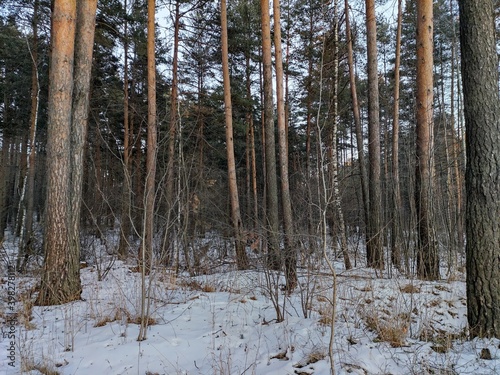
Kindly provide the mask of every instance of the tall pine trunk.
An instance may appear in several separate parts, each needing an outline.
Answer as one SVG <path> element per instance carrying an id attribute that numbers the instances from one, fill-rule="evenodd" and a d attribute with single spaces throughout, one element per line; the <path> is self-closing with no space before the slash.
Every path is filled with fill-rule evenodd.
<path id="1" fill-rule="evenodd" d="M 178 80 L 178 58 L 179 40 L 180 18 L 180 0 L 176 0 L 175 5 L 174 32 L 173 57 L 172 66 L 172 81 L 170 105 L 168 149 L 168 155 L 166 182 L 166 194 L 167 214 L 166 225 L 164 242 L 166 245 L 162 251 L 165 257 L 165 263 L 170 265 L 173 255 L 173 250 L 171 244 L 172 237 L 171 233 L 173 226 L 172 226 L 175 202 L 174 195 L 176 174 L 175 173 L 176 164 L 175 161 L 175 149 L 177 130 Z"/>
<path id="2" fill-rule="evenodd" d="M 19 249 L 18 268 L 23 270 L 28 257 L 33 251 L 32 244 L 33 234 L 34 188 L 35 183 L 36 159 L 36 137 L 38 116 L 40 92 L 38 68 L 38 13 L 39 1 L 35 0 L 34 5 L 32 23 L 33 36 L 32 37 L 32 44 L 30 50 L 32 61 L 31 105 L 30 116 L 30 126 L 28 142 L 28 160 L 25 192 L 24 197 L 25 197 L 24 216 L 21 243 Z"/>
<path id="3" fill-rule="evenodd" d="M 283 211 L 284 243 L 284 260 L 286 284 L 286 288 L 289 293 L 297 286 L 297 273 L 296 269 L 297 257 L 296 248 L 294 240 L 293 220 L 290 193 L 288 166 L 287 127 L 285 119 L 285 111 L 283 69 L 283 64 L 281 40 L 280 6 L 278 0 L 273 0 L 274 34 L 276 77 L 277 113 L 278 138 L 279 150 L 279 157 L 281 184 L 282 207 Z"/>
<path id="4" fill-rule="evenodd" d="M 248 261 L 245 248 L 245 244 L 243 240 L 242 226 L 239 202 L 235 159 L 234 150 L 231 95 L 228 56 L 228 46 L 226 0 L 221 0 L 221 27 L 222 61 L 224 92 L 225 113 L 226 135 L 226 145 L 228 169 L 229 192 L 231 204 L 231 218 L 235 240 L 237 268 L 241 270 L 248 268 Z"/>
<path id="5" fill-rule="evenodd" d="M 72 105 L 74 47 L 76 24 L 76 1 L 69 1 L 55 0 L 53 4 L 52 23 L 52 48 L 49 78 L 48 120 L 47 139 L 47 189 L 45 219 L 44 246 L 45 255 L 43 272 L 39 294 L 36 303 L 40 305 L 52 305 L 66 303 L 80 298 L 81 288 L 77 249 L 72 244 L 70 236 L 70 183 L 71 153 L 70 144 Z"/>
<path id="6" fill-rule="evenodd" d="M 417 151 L 415 201 L 417 213 L 418 242 L 417 247 L 417 274 L 419 278 L 432 280 L 439 279 L 439 258 L 435 241 L 432 200 L 433 184 L 433 123 L 433 0 L 417 0 L 417 131 Z"/>
<path id="7" fill-rule="evenodd" d="M 275 270 L 280 270 L 282 261 L 279 246 L 279 229 L 277 173 L 276 168 L 275 131 L 273 113 L 273 100 L 272 67 L 271 40 L 270 23 L 269 4 L 267 0 L 261 0 L 262 44 L 263 78 L 264 94 L 265 147 L 266 179 L 267 200 L 266 209 L 266 216 L 268 247 L 268 267 Z"/>
<path id="8" fill-rule="evenodd" d="M 382 204 L 381 193 L 381 161 L 380 138 L 379 101 L 378 73 L 377 54 L 377 31 L 375 5 L 375 0 L 366 0 L 367 55 L 368 81 L 368 143 L 369 165 L 369 210 L 367 230 L 367 266 L 382 269 L 384 266 L 382 243 L 381 209 Z"/>
<path id="9" fill-rule="evenodd" d="M 365 225 L 368 225 L 369 200 L 368 175 L 366 168 L 366 164 L 364 150 L 364 145 L 360 111 L 357 94 L 356 81 L 356 76 L 354 64 L 353 49 L 352 34 L 350 24 L 348 0 L 345 0 L 345 11 L 348 57 L 349 75 L 350 89 L 355 130 L 357 150 L 358 162 L 360 173 L 361 190 L 363 206 L 363 216 Z"/>
<path id="10" fill-rule="evenodd" d="M 391 219 L 391 262 L 398 270 L 401 266 L 401 253 L 402 239 L 401 216 L 400 211 L 402 207 L 399 174 L 399 111 L 400 89 L 400 75 L 401 43 L 402 21 L 402 0 L 398 0 L 398 11 L 397 22 L 395 62 L 394 69 L 394 96 L 392 142 L 392 196 Z"/>
<path id="11" fill-rule="evenodd" d="M 466 228 L 467 308 L 469 328 L 472 337 L 500 337 L 500 173 L 500 100 L 498 88 L 498 63 L 493 16 L 493 0 L 470 0 L 459 2 L 460 18 L 460 33 L 466 138 L 467 152 L 466 185 L 467 202 L 466 215 Z"/>
<path id="12" fill-rule="evenodd" d="M 139 261 L 139 265 L 145 268 L 144 272 L 148 273 L 151 269 L 153 251 L 154 223 L 155 186 L 156 168 L 157 127 L 156 120 L 156 74 L 155 51 L 155 0 L 148 0 L 147 49 L 147 80 L 148 112 L 146 154 L 146 178 L 144 196 L 144 234 L 143 243 L 140 248 Z"/>
<path id="13" fill-rule="evenodd" d="M 129 115 L 129 98 L 128 55 L 129 51 L 127 11 L 127 0 L 124 0 L 124 10 L 125 14 L 124 25 L 124 89 L 123 93 L 124 95 L 123 105 L 124 115 L 123 164 L 123 189 L 121 206 L 120 225 L 120 238 L 118 252 L 120 258 L 125 259 L 128 254 L 130 245 L 129 240 L 131 229 L 131 191 L 132 186 L 130 168 L 131 146 L 130 142 L 131 138 L 130 134 Z"/>
<path id="14" fill-rule="evenodd" d="M 70 200 L 71 210 L 70 239 L 72 242 L 71 246 L 75 248 L 78 255 L 74 261 L 77 265 L 79 263 L 80 243 L 80 222 L 82 191 L 84 156 L 87 134 L 88 124 L 89 102 L 90 85 L 94 39 L 95 23 L 97 4 L 97 0 L 77 1 L 77 16 L 75 42 L 75 63 L 73 77 L 74 85 L 72 107 L 71 136 L 71 159 L 70 182 Z"/>
<path id="15" fill-rule="evenodd" d="M 331 160 L 329 160 L 330 171 L 330 187 L 332 194 L 333 204 L 338 224 L 338 236 L 340 240 L 340 249 L 343 256 L 345 269 L 348 270 L 352 268 L 348 252 L 347 238 L 343 211 L 342 210 L 338 176 L 338 166 L 339 162 L 338 158 L 337 137 L 339 119 L 338 112 L 338 89 L 339 67 L 339 50 L 338 45 L 339 41 L 338 32 L 338 5 L 337 0 L 335 0 L 333 5 L 334 7 L 333 34 L 333 57 L 332 66 L 333 70 L 332 81 L 332 98 L 330 108 L 331 113 L 330 118 L 332 123 L 330 139 L 331 143 Z"/>

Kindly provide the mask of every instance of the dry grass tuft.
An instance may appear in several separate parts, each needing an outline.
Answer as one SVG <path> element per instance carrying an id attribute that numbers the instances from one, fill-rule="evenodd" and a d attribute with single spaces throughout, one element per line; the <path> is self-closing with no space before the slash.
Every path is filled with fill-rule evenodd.
<path id="1" fill-rule="evenodd" d="M 368 329 L 377 333 L 376 341 L 389 343 L 393 347 L 400 347 L 404 346 L 408 333 L 409 324 L 407 319 L 399 316 L 397 317 L 380 318 L 377 314 L 372 312 L 372 313 L 362 315 Z"/>
<path id="2" fill-rule="evenodd" d="M 53 367 L 45 363 L 36 363 L 29 361 L 30 362 L 26 362 L 22 363 L 21 370 L 24 373 L 29 373 L 33 372 L 42 374 L 43 375 L 60 375 L 60 373 L 52 368 Z"/>
<path id="3" fill-rule="evenodd" d="M 201 291 L 207 293 L 212 293 L 216 291 L 217 289 L 215 285 L 208 283 L 202 283 L 196 280 L 183 280 L 178 282 L 179 286 L 187 288 L 191 290 Z"/>
<path id="4" fill-rule="evenodd" d="M 217 291 L 215 290 L 217 290 L 215 286 L 210 284 L 203 284 L 201 288 L 202 291 L 208 293 L 212 293 Z"/>
<path id="5" fill-rule="evenodd" d="M 137 324 L 140 325 L 141 323 L 141 316 L 139 315 L 140 316 L 131 317 L 127 319 L 127 323 Z M 157 324 L 157 320 L 154 318 L 150 316 L 147 320 L 147 325 L 150 326 L 155 325 Z"/>
<path id="6" fill-rule="evenodd" d="M 404 293 L 419 293 L 421 292 L 420 288 L 410 283 L 400 288 L 400 291 Z"/>
<path id="7" fill-rule="evenodd" d="M 319 309 L 318 312 L 320 315 L 320 319 L 319 317 L 318 323 L 325 326 L 331 326 L 332 322 L 332 310 L 330 306 L 325 309 Z"/>

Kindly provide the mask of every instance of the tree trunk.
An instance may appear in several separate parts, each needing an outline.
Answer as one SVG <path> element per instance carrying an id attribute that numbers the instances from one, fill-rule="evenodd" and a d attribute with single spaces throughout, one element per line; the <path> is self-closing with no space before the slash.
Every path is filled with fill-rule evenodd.
<path id="1" fill-rule="evenodd" d="M 154 211 L 155 195 L 156 157 L 157 138 L 156 119 L 156 74 L 155 51 L 155 0 L 148 0 L 147 48 L 147 80 L 148 112 L 146 154 L 146 177 L 144 197 L 144 224 L 143 243 L 140 247 L 139 258 L 139 270 L 143 267 L 146 274 L 150 272 L 152 264 L 154 228 Z"/>
<path id="2" fill-rule="evenodd" d="M 339 119 L 338 112 L 338 89 L 339 67 L 339 60 L 338 56 L 339 50 L 338 45 L 339 41 L 338 32 L 338 4 L 336 0 L 334 2 L 333 39 L 334 46 L 332 66 L 333 70 L 332 83 L 332 99 L 330 107 L 332 124 L 330 137 L 331 143 L 331 160 L 329 161 L 330 169 L 330 181 L 332 192 L 333 203 L 338 223 L 338 235 L 340 239 L 340 247 L 344 260 L 345 269 L 348 270 L 352 268 L 348 252 L 348 249 L 344 216 L 342 210 L 338 176 L 338 158 L 337 139 L 338 123 Z"/>
<path id="3" fill-rule="evenodd" d="M 376 268 L 383 269 L 384 263 L 382 245 L 381 206 L 381 195 L 380 134 L 379 105 L 378 71 L 377 56 L 377 32 L 375 6 L 375 0 L 366 0 L 367 55 L 368 79 L 368 143 L 369 165 L 369 210 L 367 234 L 367 266 Z"/>
<path id="4" fill-rule="evenodd" d="M 37 125 L 40 93 L 38 69 L 38 13 L 39 1 L 35 0 L 33 9 L 32 28 L 33 30 L 32 43 L 30 50 L 32 61 L 31 105 L 30 116 L 30 127 L 28 145 L 28 166 L 25 193 L 25 209 L 22 238 L 19 248 L 18 268 L 22 271 L 24 268 L 29 256 L 33 253 L 32 242 L 33 235 L 34 193 L 35 175 L 36 167 L 35 163 L 36 159 L 36 152 L 35 148 Z"/>
<path id="5" fill-rule="evenodd" d="M 467 205 L 466 212 L 466 230 L 467 306 L 469 329 L 472 337 L 500 337 L 500 173 L 500 101 L 498 87 L 498 64 L 493 17 L 493 0 L 470 0 L 459 2 L 460 18 L 460 36 L 462 55 L 462 68 L 467 155 L 466 182 Z"/>
<path id="6" fill-rule="evenodd" d="M 359 105 L 357 96 L 356 81 L 356 76 L 354 64 L 352 35 L 350 26 L 349 9 L 348 0 L 345 0 L 345 7 L 346 29 L 347 38 L 348 60 L 349 72 L 350 88 L 355 129 L 357 149 L 358 163 L 360 171 L 360 177 L 363 208 L 363 216 L 366 227 L 368 224 L 369 200 L 368 175 L 366 169 L 366 163 L 365 159 L 363 135 Z"/>
<path id="7" fill-rule="evenodd" d="M 252 104 L 249 104 L 249 108 L 247 110 L 247 119 L 248 127 L 249 147 L 250 166 L 251 180 L 251 194 L 253 203 L 252 208 L 253 214 L 253 220 L 252 225 L 254 229 L 256 229 L 259 221 L 258 202 L 257 179 L 257 172 L 256 157 L 254 128 L 252 108 Z M 246 98 L 248 103 L 252 103 L 251 83 L 250 54 L 245 57 L 246 63 Z M 246 198 L 250 200 L 250 196 Z"/>
<path id="8" fill-rule="evenodd" d="M 433 4 L 432 0 L 417 0 L 417 114 L 416 187 L 415 192 L 417 215 L 418 238 L 417 251 L 417 274 L 419 278 L 432 280 L 439 279 L 439 260 L 433 230 L 432 196 L 433 184 L 433 162 L 432 158 L 433 142 Z"/>
<path id="9" fill-rule="evenodd" d="M 284 260 L 286 284 L 286 290 L 291 293 L 297 284 L 297 276 L 296 269 L 297 257 L 296 246 L 294 242 L 293 221 L 290 194 L 288 164 L 287 132 L 285 118 L 283 67 L 282 49 L 281 42 L 281 32 L 280 9 L 279 0 L 273 0 L 274 34 L 275 59 L 276 71 L 277 118 L 278 133 L 279 155 L 283 215 L 284 239 Z"/>
<path id="10" fill-rule="evenodd" d="M 0 243 L 2 243 L 4 239 L 5 233 L 6 228 L 7 230 L 8 199 L 9 174 L 9 160 L 10 141 L 10 137 L 4 131 L 2 141 L 2 150 L 0 158 Z"/>
<path id="11" fill-rule="evenodd" d="M 246 253 L 245 244 L 243 240 L 242 226 L 239 202 L 236 169 L 236 165 L 234 151 L 231 94 L 228 58 L 228 43 L 226 5 L 226 0 L 221 0 L 221 26 L 222 62 L 224 93 L 225 113 L 226 135 L 226 145 L 228 169 L 229 192 L 231 204 L 231 217 L 235 240 L 237 268 L 241 270 L 248 268 L 248 259 Z"/>
<path id="12" fill-rule="evenodd" d="M 76 16 L 76 1 L 55 0 L 53 4 L 52 23 L 52 49 L 49 79 L 48 135 L 47 144 L 47 188 L 44 243 L 45 258 L 40 290 L 36 303 L 38 305 L 52 305 L 66 303 L 80 298 L 81 288 L 77 249 L 73 244 L 70 237 L 70 179 L 71 157 L 70 150 L 71 142 L 70 137 L 72 108 L 73 76 L 73 69 Z"/>
<path id="13" fill-rule="evenodd" d="M 172 216 L 174 210 L 175 162 L 175 149 L 177 129 L 178 76 L 178 59 L 179 39 L 180 17 L 180 0 L 176 0 L 175 5 L 174 36 L 172 70 L 172 85 L 171 89 L 169 126 L 167 171 L 166 180 L 166 194 L 167 214 L 166 227 L 164 235 L 165 237 L 164 242 L 166 245 L 163 250 L 166 264 L 170 264 L 172 256 L 171 240 Z"/>
<path id="14" fill-rule="evenodd" d="M 94 39 L 96 8 L 97 10 L 97 0 L 77 1 L 77 16 L 75 42 L 75 61 L 73 77 L 74 86 L 73 90 L 71 131 L 71 156 L 70 179 L 70 204 L 71 208 L 70 217 L 70 238 L 72 248 L 75 248 L 78 255 L 73 261 L 79 266 L 80 243 L 80 220 L 83 176 L 84 154 L 87 136 L 89 105 L 89 98 L 92 62 Z"/>
<path id="15" fill-rule="evenodd" d="M 392 263 L 397 269 L 401 269 L 401 235 L 402 231 L 401 224 L 401 215 L 400 211 L 402 206 L 399 176 L 399 111 L 400 89 L 400 70 L 402 19 L 402 0 L 398 0 L 397 32 L 396 37 L 396 45 L 394 73 L 394 97 L 393 120 L 392 149 L 392 190 L 391 225 L 391 259 Z"/>
<path id="16" fill-rule="evenodd" d="M 457 230 L 457 250 L 460 254 L 464 248 L 464 235 L 463 212 L 463 199 L 462 195 L 463 183 L 462 172 L 460 168 L 459 169 L 460 156 L 462 152 L 459 137 L 455 130 L 455 92 L 456 50 L 455 23 L 452 23 L 452 36 L 453 34 L 451 50 L 451 76 L 450 99 L 451 105 L 450 110 L 451 126 L 450 124 L 452 140 L 452 152 L 453 166 L 455 177 L 456 210 L 456 219 L 455 219 Z M 450 0 L 450 7 L 451 19 L 455 18 L 453 11 L 453 0 Z"/>
<path id="17" fill-rule="evenodd" d="M 267 209 L 266 216 L 268 232 L 268 267 L 275 270 L 280 270 L 282 261 L 279 249 L 279 235 L 278 194 L 276 164 L 275 139 L 273 111 L 272 59 L 271 50 L 270 22 L 269 4 L 267 0 L 261 0 L 262 40 L 263 73 L 264 93 L 264 110 L 265 132 L 265 149 L 266 171 Z"/>
<path id="18" fill-rule="evenodd" d="M 131 185 L 130 162 L 131 151 L 130 142 L 129 109 L 129 94 L 128 63 L 128 37 L 127 4 L 127 0 L 124 0 L 124 9 L 125 13 L 124 26 L 124 99 L 123 103 L 124 115 L 124 130 L 123 153 L 123 172 L 124 170 L 123 187 L 122 202 L 120 220 L 120 239 L 118 251 L 119 257 L 122 259 L 126 259 L 130 248 L 129 239 L 131 228 L 131 218 L 130 214 L 131 208 Z"/>

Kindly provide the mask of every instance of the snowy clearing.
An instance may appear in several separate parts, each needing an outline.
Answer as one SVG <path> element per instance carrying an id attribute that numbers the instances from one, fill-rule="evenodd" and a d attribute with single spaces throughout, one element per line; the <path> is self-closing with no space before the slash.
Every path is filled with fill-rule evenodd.
<path id="1" fill-rule="evenodd" d="M 7 329 L 7 269 L 5 260 L 2 264 L 1 293 L 2 304 L 0 315 L 4 324 L 1 346 L 1 368 L 8 374 L 218 374 L 308 374 L 325 375 L 330 373 L 328 350 L 330 336 L 332 275 L 309 273 L 303 268 L 300 274 L 300 287 L 289 297 L 279 290 L 280 277 L 262 270 L 240 271 L 225 271 L 196 277 L 178 276 L 167 270 L 155 270 L 148 279 L 150 289 L 151 317 L 146 340 L 138 343 L 141 280 L 139 274 L 133 271 L 134 265 L 116 261 L 103 281 L 98 281 L 96 266 L 82 268 L 83 300 L 59 306 L 43 307 L 31 306 L 34 296 L 29 294 L 37 278 L 16 276 L 16 343 L 15 368 L 9 365 Z M 500 374 L 500 340 L 467 340 L 466 305 L 464 275 L 458 275 L 455 281 L 425 282 L 402 277 L 380 278 L 371 269 L 359 268 L 346 272 L 338 262 L 334 353 L 336 374 Z M 277 323 L 271 295 L 278 296 L 280 308 L 284 310 L 284 322 Z"/>

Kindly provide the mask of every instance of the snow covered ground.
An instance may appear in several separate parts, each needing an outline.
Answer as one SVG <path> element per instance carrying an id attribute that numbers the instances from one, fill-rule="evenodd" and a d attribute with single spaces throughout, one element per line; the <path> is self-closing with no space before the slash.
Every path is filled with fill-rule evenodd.
<path id="1" fill-rule="evenodd" d="M 60 306 L 44 307 L 30 307 L 29 288 L 37 282 L 35 277 L 16 276 L 17 318 L 15 368 L 9 365 L 7 293 L 8 279 L 5 258 L 2 263 L 0 319 L 4 322 L 0 348 L 0 372 L 8 374 L 88 374 L 92 375 L 145 374 L 238 374 L 310 374 L 323 375 L 330 374 L 329 349 L 331 313 L 332 277 L 326 273 L 316 274 L 300 269 L 300 287 L 291 296 L 287 296 L 269 278 L 275 278 L 262 270 L 235 271 L 228 267 L 212 274 L 194 277 L 184 275 L 176 276 L 168 270 L 156 270 L 148 280 L 151 309 L 151 321 L 145 341 L 138 342 L 141 280 L 138 273 L 133 272 L 133 265 L 116 261 L 103 281 L 98 281 L 96 266 L 81 269 L 84 300 Z M 500 374 L 500 340 L 467 340 L 464 274 L 455 275 L 454 281 L 424 282 L 399 276 L 379 278 L 372 269 L 359 268 L 345 272 L 340 262 L 335 264 L 338 268 L 333 358 L 337 374 Z M 280 308 L 284 311 L 284 322 L 276 322 L 276 311 L 271 298 L 277 295 Z"/>

